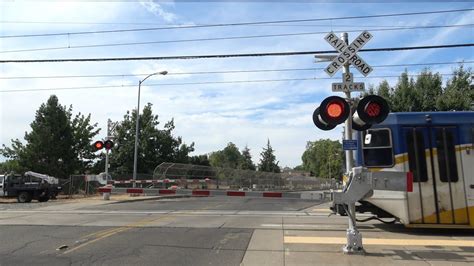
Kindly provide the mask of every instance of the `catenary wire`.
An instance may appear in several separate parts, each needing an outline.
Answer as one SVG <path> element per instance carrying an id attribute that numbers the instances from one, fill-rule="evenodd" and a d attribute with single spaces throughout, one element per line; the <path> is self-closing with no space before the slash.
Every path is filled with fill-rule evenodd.
<path id="1" fill-rule="evenodd" d="M 156 83 L 144 85 L 142 86 L 153 87 L 173 86 L 196 85 L 210 85 L 227 84 L 250 83 L 257 83 L 278 82 L 301 81 L 328 80 L 340 80 L 340 78 L 313 77 L 311 78 L 300 78 L 278 79 L 249 80 L 220 81 L 196 82 L 167 83 Z M 68 87 L 56 88 L 36 89 L 4 90 L 0 90 L 0 93 L 25 92 L 41 91 L 45 91 L 72 90 L 96 89 L 113 88 L 137 87 L 137 84 L 128 84 L 126 85 L 115 85 L 93 86 Z M 401 75 L 382 75 L 384 76 L 360 77 L 353 77 L 360 79 L 369 79 L 392 78 L 397 78 Z M 438 75 L 445 76 L 451 76 L 456 75 L 451 73 L 441 74 Z M 408 74 L 408 76 L 413 77 L 420 76 L 420 74 Z"/>
<path id="2" fill-rule="evenodd" d="M 28 37 L 49 36 L 70 35 L 91 34 L 114 33 L 121 32 L 144 31 L 164 30 L 175 29 L 203 28 L 216 27 L 244 26 L 253 25 L 277 24 L 286 23 L 308 22 L 321 21 L 345 20 L 356 19 L 377 18 L 384 17 L 393 17 L 406 16 L 421 15 L 436 14 L 451 13 L 466 12 L 474 10 L 474 9 L 470 8 L 465 9 L 443 10 L 433 11 L 417 12 L 384 14 L 374 15 L 352 16 L 325 18 L 298 19 L 290 20 L 260 21 L 254 22 L 225 23 L 217 24 L 192 25 L 184 26 L 173 26 L 148 28 L 134 29 L 107 30 L 97 31 L 89 31 L 65 33 L 36 34 L 26 35 L 16 35 L 16 37 Z"/>
<path id="3" fill-rule="evenodd" d="M 48 63 L 71 62 L 94 62 L 117 61 L 130 61 L 159 60 L 183 60 L 206 59 L 228 58 L 247 57 L 283 56 L 325 54 L 335 54 L 335 50 L 326 50 L 322 51 L 313 51 L 291 52 L 252 53 L 236 54 L 221 54 L 199 55 L 173 56 L 145 57 L 120 57 L 98 58 L 80 58 L 58 59 L 28 59 L 24 60 L 18 59 L 14 59 L 0 60 L 0 64 L 11 63 Z M 452 44 L 440 45 L 420 46 L 398 47 L 362 49 L 357 52 L 373 52 L 392 51 L 415 50 L 429 49 L 452 48 L 473 47 L 474 43 L 464 43 L 462 44 Z"/>
<path id="4" fill-rule="evenodd" d="M 76 45 L 72 45 L 68 44 L 67 46 L 51 47 L 24 49 L 0 51 L 1 54 L 12 53 L 28 52 L 49 51 L 54 50 L 77 49 L 107 47 L 127 46 L 138 45 L 163 44 L 170 43 L 180 43 L 193 42 L 214 41 L 231 40 L 244 39 L 267 38 L 281 37 L 300 36 L 327 34 L 326 31 L 318 32 L 289 33 L 259 35 L 237 36 L 224 37 L 206 38 L 171 40 L 153 41 L 137 42 L 119 43 Z M 411 30 L 444 28 L 463 27 L 472 27 L 474 24 L 460 24 L 458 25 L 427 26 L 389 28 L 371 29 L 371 32 L 386 31 Z M 356 30 L 343 31 L 348 33 L 364 31 L 361 29 Z M 337 33 L 341 31 L 333 31 Z"/>
<path id="5" fill-rule="evenodd" d="M 320 67 L 316 68 L 294 68 L 272 69 L 261 69 L 239 70 L 213 71 L 184 72 L 168 72 L 167 76 L 168 75 L 196 75 L 219 74 L 227 74 L 250 73 L 275 72 L 304 71 L 312 71 L 323 70 L 326 68 Z M 107 74 L 85 75 L 71 75 L 49 76 L 6 76 L 0 77 L 0 79 L 8 80 L 21 79 L 50 79 L 73 78 L 90 78 L 123 77 L 146 76 L 152 73 L 148 73 L 132 74 L 127 73 L 125 74 Z M 444 62 L 416 63 L 379 65 L 373 65 L 372 68 L 406 67 L 413 66 L 421 66 L 444 65 L 467 64 L 474 63 L 474 61 L 468 61 Z"/>

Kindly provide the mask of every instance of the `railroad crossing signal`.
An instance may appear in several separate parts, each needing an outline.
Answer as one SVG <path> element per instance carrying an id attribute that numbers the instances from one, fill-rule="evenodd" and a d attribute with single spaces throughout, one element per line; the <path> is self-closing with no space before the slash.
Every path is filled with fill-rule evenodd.
<path id="1" fill-rule="evenodd" d="M 94 143 L 93 146 L 94 147 L 96 151 L 98 151 L 104 148 L 107 150 L 109 150 L 113 148 L 114 144 L 112 140 L 107 140 L 104 142 L 99 140 Z"/>
<path id="2" fill-rule="evenodd" d="M 351 91 L 364 91 L 366 85 L 362 82 L 353 82 L 353 76 L 349 70 L 349 64 L 354 65 L 365 77 L 372 71 L 372 67 L 356 54 L 373 36 L 369 32 L 364 31 L 349 45 L 347 45 L 347 33 L 343 34 L 343 40 L 331 32 L 325 36 L 325 40 L 341 54 L 334 57 L 325 71 L 331 77 L 344 65 L 344 72 L 342 75 L 342 83 L 332 83 L 332 91 L 337 92 L 344 92 L 346 95 L 346 99 L 336 96 L 332 96 L 325 99 L 321 104 L 313 113 L 313 121 L 316 126 L 323 130 L 331 130 L 348 119 L 352 114 L 352 118 L 346 124 L 347 133 L 346 140 L 351 140 L 351 135 L 350 130 L 352 129 L 361 131 L 369 128 L 374 124 L 381 123 L 387 116 L 389 112 L 389 107 L 386 101 L 381 96 L 372 95 L 362 98 L 356 106 L 351 106 L 352 102 L 350 95 Z"/>
<path id="3" fill-rule="evenodd" d="M 333 60 L 325 70 L 328 75 L 332 77 L 345 63 L 349 63 L 353 65 L 362 75 L 367 76 L 373 69 L 370 65 L 365 62 L 361 57 L 356 54 L 372 37 L 372 34 L 364 30 L 348 47 L 344 41 L 331 32 L 325 36 L 325 40 L 339 52 L 340 54 L 336 56 Z"/>
<path id="4" fill-rule="evenodd" d="M 317 109 L 313 112 L 313 121 L 316 126 L 323 130 L 330 130 L 334 128 L 339 124 L 345 122 L 344 140 L 343 140 L 346 159 L 346 170 L 350 172 L 353 168 L 353 150 L 357 148 L 357 140 L 352 140 L 352 129 L 357 130 L 365 130 L 369 128 L 374 124 L 382 122 L 387 116 L 389 112 L 389 108 L 387 102 L 380 96 L 372 95 L 362 98 L 355 107 L 351 98 L 351 91 L 363 91 L 365 87 L 364 83 L 354 83 L 352 74 L 350 72 L 349 65 L 353 65 L 362 75 L 366 76 L 372 72 L 372 67 L 365 62 L 357 53 L 373 36 L 368 32 L 364 30 L 349 46 L 347 33 L 342 33 L 342 39 L 337 37 L 332 31 L 325 36 L 325 40 L 339 52 L 338 56 L 330 57 L 332 56 L 315 57 L 319 58 L 333 60 L 326 68 L 325 71 L 331 78 L 341 67 L 344 67 L 343 79 L 343 83 L 332 83 L 332 90 L 338 92 L 344 92 L 346 97 L 331 96 L 325 99 Z M 347 237 L 347 244 L 343 249 L 345 253 L 356 253 L 363 251 L 362 242 L 362 236 L 357 229 L 355 219 L 355 202 L 348 202 L 346 210 L 351 218 L 349 220 L 349 228 L 346 233 Z M 352 113 L 351 109 L 355 109 Z"/>

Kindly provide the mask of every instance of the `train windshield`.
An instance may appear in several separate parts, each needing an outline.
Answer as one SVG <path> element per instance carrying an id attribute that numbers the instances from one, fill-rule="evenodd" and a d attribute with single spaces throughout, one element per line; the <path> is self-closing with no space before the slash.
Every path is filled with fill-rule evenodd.
<path id="1" fill-rule="evenodd" d="M 371 129 L 363 132 L 363 160 L 364 166 L 371 167 L 382 167 L 393 166 L 393 153 L 391 133 L 390 129 Z"/>

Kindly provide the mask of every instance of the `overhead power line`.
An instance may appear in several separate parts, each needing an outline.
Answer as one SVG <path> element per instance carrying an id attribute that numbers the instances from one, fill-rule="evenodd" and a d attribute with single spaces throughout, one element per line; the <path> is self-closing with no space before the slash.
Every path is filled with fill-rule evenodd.
<path id="1" fill-rule="evenodd" d="M 372 18 L 389 17 L 409 16 L 418 15 L 440 14 L 447 13 L 451 13 L 466 12 L 474 10 L 474 9 L 471 8 L 467 9 L 444 10 L 420 12 L 399 13 L 381 14 L 375 15 L 353 16 L 323 18 L 296 19 L 292 20 L 259 21 L 253 22 L 222 23 L 218 24 L 191 25 L 185 26 L 174 26 L 158 27 L 148 28 L 126 29 L 112 30 L 90 31 L 63 33 L 50 33 L 38 34 L 20 35 L 2 36 L 3 38 L 32 37 L 56 36 L 73 35 L 96 34 L 127 32 L 146 31 L 166 30 L 181 29 L 206 28 L 213 27 L 247 26 L 252 25 L 267 25 L 272 24 L 293 23 L 304 22 L 327 21 L 339 20 L 362 19 Z"/>
<path id="2" fill-rule="evenodd" d="M 196 85 L 211 85 L 226 84 L 249 83 L 256 83 L 279 82 L 299 81 L 330 80 L 340 80 L 340 78 L 327 78 L 323 77 L 319 78 L 314 77 L 312 78 L 300 78 L 278 79 L 249 80 L 220 81 L 196 82 L 169 83 L 156 83 L 144 85 L 142 86 L 155 87 L 173 86 Z M 71 90 L 101 89 L 112 88 L 116 88 L 137 87 L 136 84 L 130 84 L 125 85 L 116 85 L 94 86 L 67 87 L 56 88 L 36 89 L 4 90 L 0 90 L 0 93 L 27 92 L 40 91 L 48 91 Z M 356 77 L 354 78 L 363 79 L 390 78 L 400 77 L 400 75 L 382 75 L 384 76 L 361 77 Z M 450 73 L 446 74 L 439 74 L 445 76 L 452 76 L 455 74 Z M 420 74 L 412 75 L 407 75 L 412 77 L 416 76 L 420 76 Z"/>
<path id="3" fill-rule="evenodd" d="M 59 59 L 34 59 L 20 60 L 16 59 L 4 60 L 0 60 L 0 63 L 48 63 L 71 62 L 94 62 L 117 61 L 130 61 L 159 60 L 180 60 L 203 59 L 231 58 L 244 57 L 255 57 L 278 56 L 286 56 L 320 54 L 335 54 L 335 50 L 326 50 L 324 51 L 314 51 L 292 52 L 255 53 L 233 54 L 193 55 L 181 56 L 171 56 L 149 57 L 121 57 L 99 58 L 81 58 Z M 462 44 L 435 45 L 427 46 L 396 47 L 386 48 L 361 49 L 359 52 L 372 52 L 393 51 L 414 50 L 429 49 L 452 48 L 470 47 L 474 45 L 474 43 L 466 43 Z"/>
<path id="4" fill-rule="evenodd" d="M 228 40 L 245 39 L 266 38 L 313 35 L 327 34 L 327 31 L 321 31 L 319 32 L 288 33 L 275 34 L 259 35 L 235 36 L 225 37 L 203 38 L 191 39 L 169 40 L 137 42 L 115 43 L 98 44 L 78 45 L 70 45 L 58 47 L 50 47 L 38 48 L 24 49 L 0 51 L 0 53 L 13 53 L 24 52 L 47 51 L 55 50 L 74 49 L 94 48 L 105 47 L 130 46 L 135 45 L 146 45 L 155 44 L 176 43 L 197 42 L 210 41 L 217 41 Z M 371 29 L 371 32 L 389 31 L 410 30 L 428 29 L 462 27 L 472 27 L 474 24 L 460 24 L 456 25 L 423 26 L 391 28 L 387 28 Z M 364 31 L 362 29 L 343 31 L 348 33 Z"/>
<path id="5" fill-rule="evenodd" d="M 211 71 L 185 72 L 168 72 L 167 76 L 168 75 L 195 75 L 218 74 L 227 74 L 250 73 L 275 72 L 305 71 L 312 71 L 323 70 L 326 68 L 320 67 L 316 68 L 295 68 L 273 69 L 261 69 L 239 70 Z M 45 76 L 4 76 L 0 77 L 0 80 L 29 79 L 51 79 L 74 78 L 96 78 L 119 77 L 146 76 L 152 73 L 147 73 L 135 74 L 125 73 L 123 74 L 106 74 L 84 75 L 67 75 Z M 455 62 L 439 62 L 404 64 L 402 64 L 373 65 L 372 68 L 404 67 L 415 66 L 447 65 L 463 64 L 467 64 L 474 63 L 474 61 L 457 61 Z"/>

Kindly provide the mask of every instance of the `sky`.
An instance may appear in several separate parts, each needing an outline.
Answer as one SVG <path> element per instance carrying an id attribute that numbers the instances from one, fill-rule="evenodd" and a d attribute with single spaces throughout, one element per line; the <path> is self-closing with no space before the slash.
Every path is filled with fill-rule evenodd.
<path id="1" fill-rule="evenodd" d="M 355 3 L 307 0 L 309 1 L 211 1 L 7 1 L 0 2 L 0 60 L 185 56 L 196 55 L 319 51 L 334 50 L 323 38 L 327 33 L 349 31 L 350 42 L 365 29 L 374 36 L 364 48 L 375 48 L 474 43 L 474 11 L 390 17 L 351 19 L 347 17 L 474 8 L 473 2 L 448 2 L 372 1 Z M 181 136 L 186 143 L 195 142 L 194 156 L 222 149 L 231 141 L 240 148 L 249 147 L 255 163 L 259 160 L 261 150 L 270 141 L 280 166 L 293 167 L 302 164 L 301 158 L 307 142 L 326 138 L 340 140 L 342 136 L 342 125 L 328 132 L 316 128 L 312 121 L 312 113 L 322 100 L 331 95 L 340 95 L 331 91 L 331 83 L 340 82 L 341 71 L 332 79 L 322 70 L 329 62 L 316 62 L 313 54 L 290 56 L 244 57 L 208 59 L 45 63 L 0 63 L 0 144 L 10 145 L 12 139 L 23 139 L 25 132 L 29 132 L 36 110 L 54 93 L 62 105 L 73 105 L 73 113 L 91 114 L 93 122 L 97 122 L 102 130 L 98 138 L 105 138 L 107 118 L 119 122 L 127 111 L 137 107 L 138 82 L 148 74 L 166 70 L 169 74 L 150 77 L 143 83 L 141 93 L 141 110 L 145 103 L 152 103 L 154 113 L 158 114 L 162 126 L 171 119 L 175 120 L 175 136 Z M 425 67 L 442 74 L 450 74 L 457 64 L 438 64 L 465 61 L 464 65 L 470 67 L 474 59 L 474 48 L 461 48 L 358 53 L 375 69 L 366 79 L 355 69 L 351 69 L 355 82 L 365 82 L 367 87 L 385 79 L 394 87 L 398 75 L 405 69 L 411 74 L 417 74 Z M 203 25 L 229 24 L 248 22 L 300 20 L 309 21 L 233 26 L 199 27 Z M 105 33 L 96 31 L 160 28 L 167 28 L 162 29 Z M 442 27 L 395 30 L 401 27 L 424 27 L 446 26 Z M 254 37 L 264 35 L 298 34 L 290 36 Z M 247 37 L 230 39 L 208 40 L 227 37 Z M 31 36 L 55 33 L 65 33 L 61 35 Z M 411 64 L 437 63 L 427 66 Z"/>

